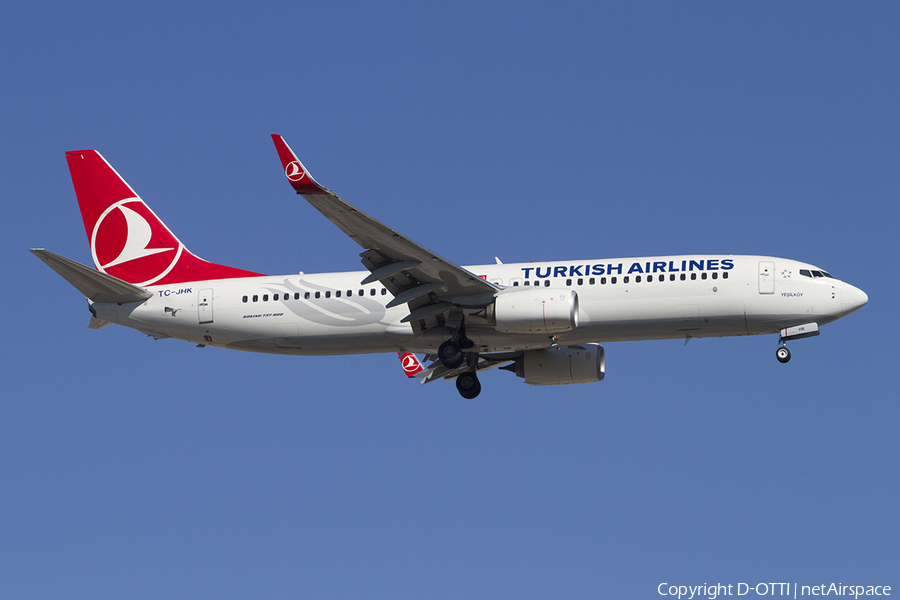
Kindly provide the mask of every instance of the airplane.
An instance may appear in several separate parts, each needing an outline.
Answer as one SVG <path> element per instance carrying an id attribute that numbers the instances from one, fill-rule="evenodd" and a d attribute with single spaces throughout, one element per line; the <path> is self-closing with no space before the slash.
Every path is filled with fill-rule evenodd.
<path id="1" fill-rule="evenodd" d="M 683 339 L 778 334 L 776 359 L 785 364 L 792 358 L 786 342 L 818 335 L 820 327 L 860 309 L 869 299 L 863 291 L 810 264 L 778 257 L 716 254 L 573 260 L 461 266 L 431 251 L 366 214 L 318 183 L 280 135 L 271 135 L 287 180 L 293 189 L 361 247 L 360 260 L 367 271 L 269 276 L 206 261 L 191 253 L 97 150 L 68 151 L 66 156 L 94 263 L 94 269 L 41 248 L 30 250 L 84 295 L 91 313 L 89 328 L 99 329 L 113 323 L 132 328 L 157 339 L 174 338 L 204 346 L 287 355 L 338 355 L 397 352 L 407 375 L 425 382 L 453 379 L 462 398 L 473 399 L 482 391 L 478 373 L 497 367 L 513 372 L 527 384 L 540 386 L 599 382 L 605 377 L 605 341 Z M 425 354 L 427 368 L 414 354 Z"/>

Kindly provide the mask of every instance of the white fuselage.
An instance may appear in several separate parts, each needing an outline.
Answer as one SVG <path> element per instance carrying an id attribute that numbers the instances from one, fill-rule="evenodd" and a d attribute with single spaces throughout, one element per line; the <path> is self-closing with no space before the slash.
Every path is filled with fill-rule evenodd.
<path id="1" fill-rule="evenodd" d="M 479 352 L 488 352 L 548 348 L 551 344 L 750 335 L 778 333 L 781 329 L 807 323 L 827 324 L 862 306 L 866 295 L 856 288 L 826 275 L 814 266 L 787 259 L 760 256 L 694 255 L 468 266 L 468 270 L 511 291 L 530 285 L 575 290 L 578 298 L 578 328 L 557 335 L 501 333 L 474 310 L 466 313 L 466 334 Z M 408 306 L 384 307 L 393 298 L 380 283 L 360 284 L 369 272 L 355 272 L 266 276 L 193 282 L 174 286 L 149 286 L 154 296 L 143 303 L 91 305 L 97 317 L 159 337 L 171 337 L 200 344 L 258 352 L 304 355 L 332 355 L 401 351 L 433 353 L 447 337 L 446 328 L 436 328 L 414 337 L 411 325 L 400 321 L 409 314 Z"/>

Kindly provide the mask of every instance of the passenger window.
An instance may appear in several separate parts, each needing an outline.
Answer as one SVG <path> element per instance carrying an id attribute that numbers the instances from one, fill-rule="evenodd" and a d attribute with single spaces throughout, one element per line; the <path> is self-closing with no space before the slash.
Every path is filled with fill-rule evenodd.
<path id="1" fill-rule="evenodd" d="M 278 301 L 279 299 L 279 294 L 274 294 L 273 297 L 273 301 Z"/>
<path id="2" fill-rule="evenodd" d="M 617 279 L 615 276 L 611 278 L 611 284 L 615 284 L 617 283 Z"/>
<path id="3" fill-rule="evenodd" d="M 362 297 L 365 293 L 364 289 L 360 289 L 358 292 L 358 295 Z"/>
<path id="4" fill-rule="evenodd" d="M 627 284 L 628 282 L 629 284 L 629 276 L 625 276 L 623 279 L 623 283 Z"/>
<path id="5" fill-rule="evenodd" d="M 695 273 L 691 273 L 691 280 L 696 280 L 697 278 L 697 274 Z"/>
<path id="6" fill-rule="evenodd" d="M 341 292 L 342 291 L 338 290 L 335 292 L 335 296 L 338 298 L 342 297 L 341 296 Z"/>
<path id="7" fill-rule="evenodd" d="M 590 278 L 589 281 L 589 285 L 595 285 L 595 278 Z"/>
<path id="8" fill-rule="evenodd" d="M 723 272 L 722 274 L 722 278 L 725 279 L 727 279 L 729 275 L 729 273 L 727 272 Z"/>
<path id="9" fill-rule="evenodd" d="M 641 283 L 642 277 L 639 275 L 635 277 L 636 284 L 637 283 Z"/>
<path id="10" fill-rule="evenodd" d="M 512 286 L 515 287 L 519 286 L 519 281 L 515 280 L 512 282 Z"/>
<path id="11" fill-rule="evenodd" d="M 686 279 L 686 274 L 682 273 L 680 275 L 680 279 L 681 281 L 685 281 Z"/>
<path id="12" fill-rule="evenodd" d="M 701 279 L 704 280 L 708 279 L 707 278 L 707 273 L 705 272 L 704 271 L 701 275 Z"/>
<path id="13" fill-rule="evenodd" d="M 567 279 L 566 281 L 566 285 L 569 286 L 573 285 L 572 284 L 572 279 Z"/>
<path id="14" fill-rule="evenodd" d="M 551 281 L 547 280 L 544 283 L 545 288 L 550 286 L 550 282 Z"/>
<path id="15" fill-rule="evenodd" d="M 718 274 L 717 272 L 713 272 L 712 275 L 712 279 L 714 279 L 714 280 L 718 278 Z"/>
<path id="16" fill-rule="evenodd" d="M 673 273 L 674 274 L 670 274 L 669 280 L 671 281 L 675 281 L 675 274 Z"/>
<path id="17" fill-rule="evenodd" d="M 577 285 L 579 286 L 583 285 L 583 279 L 579 278 L 577 281 Z"/>
<path id="18" fill-rule="evenodd" d="M 331 296 L 331 291 L 326 291 L 325 294 L 325 298 L 330 298 Z"/>
<path id="19" fill-rule="evenodd" d="M 653 280 L 653 275 L 647 275 L 647 282 L 652 282 Z"/>
<path id="20" fill-rule="evenodd" d="M 247 303 L 248 301 L 248 295 L 247 297 L 246 295 L 242 297 L 242 302 Z"/>
<path id="21" fill-rule="evenodd" d="M 352 290 L 347 290 L 347 297 L 352 297 Z"/>
<path id="22" fill-rule="evenodd" d="M 304 297 L 304 299 L 309 299 L 310 297 L 310 292 L 305 292 Z"/>
<path id="23" fill-rule="evenodd" d="M 252 300 L 254 302 L 258 302 L 258 295 L 253 295 Z"/>
<path id="24" fill-rule="evenodd" d="M 321 292 L 317 291 L 315 293 L 315 298 L 318 299 L 321 297 Z"/>
<path id="25" fill-rule="evenodd" d="M 524 283 L 525 286 L 530 286 L 530 281 L 528 280 L 527 279 Z"/>
<path id="26" fill-rule="evenodd" d="M 382 288 L 381 291 L 381 295 L 385 295 L 387 294 L 387 290 L 386 288 Z"/>
<path id="27" fill-rule="evenodd" d="M 605 277 L 601 277 L 600 281 L 601 285 L 605 285 L 607 282 L 607 278 Z"/>
<path id="28" fill-rule="evenodd" d="M 263 298 L 263 302 L 264 302 L 268 301 L 269 297 L 268 294 L 264 294 L 262 300 Z"/>

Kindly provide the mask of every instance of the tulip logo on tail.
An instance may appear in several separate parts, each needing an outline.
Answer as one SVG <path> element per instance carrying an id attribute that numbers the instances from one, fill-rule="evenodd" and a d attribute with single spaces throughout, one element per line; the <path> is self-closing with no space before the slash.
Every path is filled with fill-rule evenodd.
<path id="1" fill-rule="evenodd" d="M 424 370 L 421 364 L 414 354 L 410 353 L 397 353 L 400 357 L 402 367 L 408 378 L 414 377 L 418 373 Z"/>
<path id="2" fill-rule="evenodd" d="M 150 285 L 161 279 L 171 271 L 182 254 L 184 247 L 139 198 L 128 198 L 115 203 L 105 210 L 95 224 L 91 238 L 91 247 L 95 265 L 100 271 L 136 285 Z"/>

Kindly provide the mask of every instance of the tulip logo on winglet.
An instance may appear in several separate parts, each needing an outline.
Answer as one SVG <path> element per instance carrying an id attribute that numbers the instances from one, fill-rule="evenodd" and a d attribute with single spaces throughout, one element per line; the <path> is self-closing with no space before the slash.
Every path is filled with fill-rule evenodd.
<path id="1" fill-rule="evenodd" d="M 306 174 L 300 162 L 295 160 L 287 164 L 285 168 L 285 173 L 288 179 L 292 182 L 299 182 L 304 178 Z"/>

